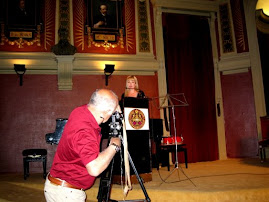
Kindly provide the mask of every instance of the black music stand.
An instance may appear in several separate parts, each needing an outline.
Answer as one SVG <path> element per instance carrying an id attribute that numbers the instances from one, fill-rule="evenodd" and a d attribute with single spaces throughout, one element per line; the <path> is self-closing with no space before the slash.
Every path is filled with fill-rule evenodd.
<path id="1" fill-rule="evenodd" d="M 175 170 L 178 170 L 178 148 L 177 135 L 176 124 L 175 112 L 175 107 L 182 107 L 190 105 L 188 104 L 186 99 L 184 93 L 179 93 L 177 94 L 167 94 L 167 95 L 155 98 L 153 98 L 153 100 L 159 98 L 157 99 L 162 99 L 161 102 L 160 107 L 157 108 L 160 109 L 172 108 L 173 124 L 174 129 L 175 145 L 175 166 L 173 170 L 171 172 L 164 180 L 165 181 L 170 177 Z M 181 137 L 183 141 L 183 137 L 181 135 Z M 179 172 L 178 175 L 179 177 Z"/>

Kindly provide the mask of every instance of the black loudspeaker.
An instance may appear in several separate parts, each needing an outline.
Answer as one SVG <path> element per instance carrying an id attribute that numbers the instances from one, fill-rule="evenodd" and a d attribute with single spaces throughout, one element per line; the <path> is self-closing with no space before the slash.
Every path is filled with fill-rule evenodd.
<path id="1" fill-rule="evenodd" d="M 161 142 L 161 141 L 163 134 L 163 120 L 161 119 L 150 119 L 150 136 L 152 140 L 153 138 L 154 142 Z"/>

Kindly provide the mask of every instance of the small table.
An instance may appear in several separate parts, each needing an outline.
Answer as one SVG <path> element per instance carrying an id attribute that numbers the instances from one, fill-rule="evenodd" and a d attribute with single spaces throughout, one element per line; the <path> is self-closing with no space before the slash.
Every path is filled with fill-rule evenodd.
<path id="1" fill-rule="evenodd" d="M 168 167 L 168 171 L 170 171 L 169 154 L 170 152 L 174 152 L 175 154 L 176 150 L 176 144 L 159 144 L 161 152 L 167 153 L 166 154 L 167 158 L 165 159 Z M 178 143 L 177 146 L 177 152 L 182 152 L 182 151 L 184 152 L 185 164 L 186 168 L 188 168 L 188 166 L 187 151 L 186 144 L 180 143 Z"/>

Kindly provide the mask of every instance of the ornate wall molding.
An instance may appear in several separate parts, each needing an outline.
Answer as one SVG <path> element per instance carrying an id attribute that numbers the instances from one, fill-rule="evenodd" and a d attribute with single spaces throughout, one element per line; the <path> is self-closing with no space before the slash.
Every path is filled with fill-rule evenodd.
<path id="1" fill-rule="evenodd" d="M 22 52 L 0 52 L 0 74 L 16 74 L 14 70 L 14 64 L 25 64 L 27 70 L 26 74 L 37 75 L 58 75 L 58 90 L 72 90 L 73 83 L 72 80 L 73 75 L 104 75 L 104 70 L 105 64 L 115 64 L 115 68 L 114 75 L 154 75 L 158 70 L 158 64 L 154 56 L 142 55 L 129 55 L 105 54 L 77 53 L 74 55 L 61 55 L 57 56 L 52 53 L 38 53 L 30 52 L 26 53 Z"/>
<path id="2" fill-rule="evenodd" d="M 149 36 L 149 31 L 148 16 L 147 1 L 143 0 L 139 0 L 135 2 L 137 2 L 137 6 L 138 20 L 137 22 L 138 26 L 138 51 L 141 52 L 150 52 L 150 45 L 151 47 Z"/>
<path id="3" fill-rule="evenodd" d="M 135 28 L 135 24 L 133 23 L 134 13 L 132 9 L 132 8 L 136 6 L 133 6 L 134 2 L 133 0 L 126 0 L 125 3 L 125 20 L 126 44 L 126 48 L 127 52 L 129 52 L 133 49 L 135 48 L 135 44 L 133 40 L 134 40 L 134 36 L 136 32 Z"/>
<path id="4" fill-rule="evenodd" d="M 174 9 L 178 10 L 178 9 L 190 11 L 212 11 L 217 12 L 218 10 L 218 1 L 196 0 L 155 0 L 151 0 L 151 1 L 154 6 L 154 7 L 158 7 L 167 8 L 172 10 Z"/>
<path id="5" fill-rule="evenodd" d="M 55 7 L 54 0 L 46 0 L 45 3 L 45 13 L 44 22 L 45 20 L 44 27 L 44 46 L 45 50 L 47 50 L 51 48 L 54 44 L 53 38 L 54 40 L 55 25 L 54 21 L 55 15 Z"/>
<path id="6" fill-rule="evenodd" d="M 220 40 L 221 50 L 222 54 L 232 53 L 236 53 L 236 48 L 235 43 L 232 19 L 230 4 L 227 2 L 223 3 L 222 2 L 219 6 L 219 11 L 218 15 L 219 15 L 218 19 L 220 31 L 220 36 L 221 42 Z"/>
<path id="7" fill-rule="evenodd" d="M 33 38 L 35 39 L 31 40 L 27 39 L 28 37 L 25 36 L 28 36 L 30 33 L 30 38 L 32 38 L 32 34 L 34 33 L 27 31 L 17 31 L 15 34 L 19 36 L 18 38 L 19 39 L 10 40 L 6 37 L 4 33 L 5 29 L 5 25 L 3 24 L 1 24 L 1 40 L 0 45 L 5 45 L 6 43 L 9 45 L 16 46 L 19 48 L 24 48 L 25 45 L 30 46 L 36 45 L 40 47 L 41 45 L 40 38 L 41 26 L 39 25 L 37 25 L 37 34 Z M 23 37 L 20 36 L 21 34 Z"/>
<path id="8" fill-rule="evenodd" d="M 15 74 L 14 68 L 14 64 L 24 64 L 26 65 L 27 73 L 25 74 L 57 74 L 57 62 L 54 54 L 46 52 L 47 53 L 37 52 L 0 52 L 0 61 L 1 59 L 0 68 L 0 74 Z"/>
<path id="9" fill-rule="evenodd" d="M 245 21 L 243 9 L 242 3 L 243 4 L 241 0 L 232 0 L 234 1 L 230 1 L 232 13 L 232 19 L 234 26 L 235 39 L 236 43 L 237 51 L 238 53 L 247 52 L 248 50 L 248 44 L 246 32 Z"/>
<path id="10" fill-rule="evenodd" d="M 77 53 L 75 55 L 74 68 L 73 70 L 74 74 L 104 74 L 103 69 L 104 71 L 105 64 L 115 64 L 115 72 L 112 74 L 126 74 L 126 72 L 134 72 L 135 74 L 146 75 L 153 75 L 158 69 L 157 62 L 153 56 L 135 55 L 124 55 L 102 54 L 83 54 Z"/>
<path id="11" fill-rule="evenodd" d="M 87 40 L 87 44 L 88 48 L 92 47 L 92 45 L 96 47 L 100 48 L 100 47 L 105 49 L 105 51 L 107 51 L 112 48 L 115 48 L 119 46 L 120 48 L 124 48 L 123 29 L 121 29 L 123 28 L 119 29 L 119 38 L 117 43 L 110 43 L 109 40 L 109 35 L 103 35 L 102 37 L 105 39 L 104 42 L 98 42 L 94 41 L 93 37 L 91 33 L 91 28 L 89 27 L 87 27 L 87 36 L 88 34 Z"/>
<path id="12" fill-rule="evenodd" d="M 235 70 L 243 69 L 247 69 L 251 67 L 250 56 L 248 52 L 244 53 L 243 53 L 232 55 L 222 56 L 219 62 L 218 63 L 218 70 L 221 72 Z"/>
<path id="13" fill-rule="evenodd" d="M 70 30 L 70 9 L 69 0 L 59 0 L 59 29 L 61 28 L 64 29 L 68 30 L 68 35 L 69 41 L 70 43 L 70 32 L 69 34 Z"/>

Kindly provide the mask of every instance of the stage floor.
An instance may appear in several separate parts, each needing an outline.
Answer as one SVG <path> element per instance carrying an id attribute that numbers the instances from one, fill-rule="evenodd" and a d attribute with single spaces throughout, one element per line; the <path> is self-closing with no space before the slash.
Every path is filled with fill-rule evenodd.
<path id="1" fill-rule="evenodd" d="M 185 168 L 185 164 L 179 164 L 179 168 L 174 170 L 172 166 L 169 172 L 166 167 L 160 168 L 159 173 L 155 167 L 152 171 L 152 181 L 144 183 L 145 190 L 152 202 L 179 201 L 187 202 L 208 201 L 213 202 L 222 201 L 228 202 L 255 201 L 259 202 L 264 201 L 269 201 L 269 162 L 260 163 L 258 158 L 251 159 L 232 159 L 207 162 L 191 163 L 188 164 L 188 169 Z M 2 174 L 0 176 L 0 201 L 24 201 L 38 202 L 45 201 L 43 193 L 43 188 L 44 180 L 41 174 L 30 174 L 30 177 L 26 180 L 23 179 L 23 174 Z M 127 200 L 145 199 L 145 196 L 139 184 L 134 184 L 126 199 Z M 113 184 L 110 198 L 116 200 L 123 200 L 122 185 Z M 91 189 L 86 191 L 88 197 L 87 202 L 98 201 L 96 199 L 99 187 L 99 178 Z"/>

